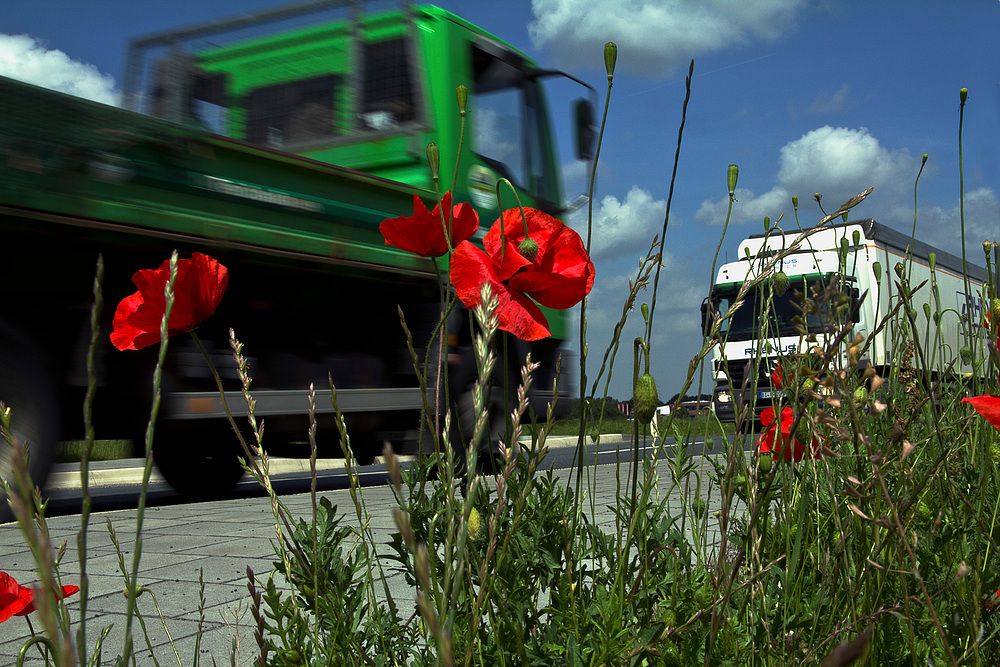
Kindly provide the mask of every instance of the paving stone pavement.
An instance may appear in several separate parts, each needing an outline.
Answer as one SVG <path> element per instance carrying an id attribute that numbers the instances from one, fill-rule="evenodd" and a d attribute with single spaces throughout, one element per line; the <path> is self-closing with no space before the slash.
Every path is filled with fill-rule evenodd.
<path id="1" fill-rule="evenodd" d="M 154 664 L 151 654 L 162 665 L 194 665 L 195 641 L 200 631 L 199 662 L 203 665 L 229 665 L 234 647 L 238 665 L 250 665 L 257 654 L 252 635 L 246 572 L 248 565 L 260 577 L 266 577 L 272 569 L 275 526 L 269 499 L 263 497 L 162 506 L 147 508 L 143 525 L 139 583 L 151 592 L 138 598 L 153 654 L 147 647 L 139 624 L 132 622 L 138 665 Z M 101 630 L 111 624 L 111 630 L 104 641 L 101 664 L 113 664 L 123 645 L 125 618 L 124 580 L 108 530 L 109 522 L 117 534 L 127 568 L 131 568 L 135 530 L 135 509 L 92 514 L 87 536 L 87 568 L 91 589 L 86 613 L 88 656 L 93 654 Z M 32 557 L 17 524 L 0 525 L 0 568 L 27 586 L 37 581 Z M 67 543 L 60 570 L 64 583 L 80 583 L 76 541 L 81 526 L 78 514 L 48 519 L 52 545 Z M 361 490 L 377 544 L 385 545 L 394 529 L 391 512 L 396 502 L 389 486 L 371 486 Z M 608 506 L 616 504 L 618 487 L 614 465 L 599 465 L 593 491 L 596 522 L 607 532 L 615 531 L 614 515 Z M 14 665 L 19 647 L 30 636 L 26 619 L 17 616 L 0 625 L 0 665 Z M 357 524 L 353 503 L 347 490 L 323 492 L 353 526 Z M 308 517 L 311 505 L 309 493 L 283 496 L 283 500 L 295 516 Z M 399 601 L 413 598 L 414 593 L 398 576 L 391 579 L 391 594 Z M 79 593 L 66 600 L 76 632 L 80 607 Z M 708 517 L 719 507 L 718 494 L 705 487 L 703 494 L 708 500 Z M 665 468 L 661 468 L 658 490 L 663 494 L 669 487 Z M 200 577 L 204 585 L 204 621 L 199 621 Z M 34 648 L 24 664 L 44 664 Z M 678 511 L 679 496 L 676 491 L 668 502 Z M 568 480 L 569 470 L 557 470 L 557 477 Z M 624 464 L 620 475 L 624 486 L 628 467 Z M 154 599 L 164 617 L 166 629 L 157 614 Z M 179 657 L 170 649 L 171 638 Z"/>

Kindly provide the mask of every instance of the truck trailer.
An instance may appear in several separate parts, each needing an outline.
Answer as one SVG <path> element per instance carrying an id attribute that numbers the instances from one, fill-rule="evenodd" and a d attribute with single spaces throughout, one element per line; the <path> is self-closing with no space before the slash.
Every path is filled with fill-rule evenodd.
<path id="1" fill-rule="evenodd" d="M 902 319 L 887 317 L 900 302 L 897 265 L 901 265 L 909 285 L 915 290 L 910 306 L 923 318 L 923 304 L 928 304 L 936 319 L 930 326 L 933 346 L 947 352 L 932 359 L 935 373 L 972 371 L 972 367 L 961 359 L 960 350 L 978 336 L 985 340 L 983 287 L 984 269 L 869 219 L 862 219 L 793 232 L 774 231 L 750 236 L 739 244 L 737 261 L 720 266 L 709 298 L 701 305 L 706 334 L 710 332 L 715 317 L 721 319 L 711 362 L 715 411 L 721 422 L 735 422 L 743 411 L 742 423 L 750 427 L 779 394 L 772 384 L 772 373 L 780 359 L 806 353 L 815 346 L 825 347 L 837 326 L 852 325 L 848 342 L 860 333 L 868 343 L 858 365 L 869 366 L 883 376 L 901 359 L 904 337 L 897 329 Z M 836 303 L 822 303 L 815 313 L 803 314 L 797 306 L 803 298 L 826 290 L 832 284 L 850 307 L 842 309 L 837 323 Z M 788 288 L 779 294 L 773 287 L 773 275 L 779 271 L 788 276 Z M 742 296 L 743 303 L 729 314 L 745 283 L 753 284 Z"/>
<path id="2" fill-rule="evenodd" d="M 370 461 L 388 442 L 401 452 L 415 447 L 421 398 L 396 307 L 401 308 L 421 352 L 440 314 L 439 296 L 446 260 L 417 257 L 388 246 L 378 230 L 383 219 L 412 214 L 416 195 L 430 208 L 437 200 L 425 150 L 431 141 L 439 146 L 443 191 L 458 174 L 453 197 L 473 204 L 480 215 L 479 241 L 500 213 L 493 189 L 501 176 L 513 183 L 523 204 L 557 216 L 565 211 L 558 157 L 545 92 L 545 80 L 569 75 L 543 69 L 505 42 L 445 10 L 407 3 L 384 12 L 363 13 L 358 1 L 328 0 L 251 14 L 134 39 L 129 48 L 121 109 L 0 77 L 0 285 L 0 398 L 12 411 L 14 438 L 29 444 L 32 478 L 43 485 L 58 442 L 84 438 L 81 408 L 88 382 L 87 359 L 96 261 L 102 256 L 104 307 L 96 359 L 95 437 L 130 440 L 140 456 L 150 408 L 157 347 L 119 353 L 109 342 L 114 305 L 133 291 L 132 273 L 159 266 L 174 251 L 207 253 L 229 268 L 230 283 L 219 310 L 198 330 L 223 378 L 230 406 L 244 406 L 228 340 L 231 327 L 249 355 L 257 415 L 267 420 L 266 443 L 278 454 L 307 455 L 307 387 L 316 385 L 320 429 L 334 427 L 328 376 L 335 382 L 357 460 Z M 186 336 L 175 336 L 168 347 L 155 460 L 168 481 L 182 491 L 203 495 L 225 492 L 239 477 L 238 450 L 204 359 Z M 546 310 L 553 337 L 530 344 L 511 339 L 496 376 L 517 377 L 527 351 L 539 363 L 533 409 L 544 411 L 569 333 L 566 313 Z M 450 395 L 459 405 L 476 375 L 467 315 L 456 312 L 448 348 Z M 591 158 L 593 89 L 571 105 L 580 159 Z M 461 117 L 455 97 L 459 85 L 468 87 L 467 132 L 459 155 Z M 320 9 L 344 13 L 327 22 L 303 22 L 303 17 Z M 321 438 L 321 456 L 339 455 L 338 437 Z M 9 476 L 11 447 L 0 443 L 0 475 Z M 290 18 L 299 25 L 276 32 L 268 27 Z"/>

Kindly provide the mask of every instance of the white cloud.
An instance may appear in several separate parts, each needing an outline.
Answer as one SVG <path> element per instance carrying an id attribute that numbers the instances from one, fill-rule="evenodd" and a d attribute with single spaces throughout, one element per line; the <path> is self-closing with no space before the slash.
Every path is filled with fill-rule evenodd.
<path id="1" fill-rule="evenodd" d="M 619 48 L 618 67 L 651 76 L 664 76 L 685 65 L 695 56 L 760 39 L 771 41 L 778 39 L 791 25 L 802 0 L 758 0 L 754 2 L 735 2 L 729 0 L 537 0 L 531 0 L 535 19 L 528 27 L 533 44 L 539 48 L 547 48 L 555 59 L 562 63 L 584 64 L 603 70 L 603 45 L 610 40 L 616 42 Z"/>
<path id="2" fill-rule="evenodd" d="M 92 65 L 72 60 L 63 51 L 47 49 L 32 37 L 25 35 L 0 35 L 0 74 L 12 78 L 107 104 L 116 104 L 115 84 L 113 76 L 102 74 Z"/>
<path id="3" fill-rule="evenodd" d="M 919 168 L 920 158 L 911 155 L 907 149 L 888 150 L 865 128 L 854 129 L 825 126 L 811 131 L 782 147 L 776 186 L 759 197 L 749 190 L 738 190 L 736 196 L 739 201 L 734 207 L 731 223 L 761 221 L 765 215 L 776 220 L 781 213 L 792 214 L 791 195 L 798 195 L 801 207 L 808 204 L 815 192 L 822 194 L 825 209 L 831 210 L 872 185 L 881 196 L 892 198 L 910 185 Z M 725 220 L 728 197 L 717 201 L 705 200 L 695 217 L 697 221 L 708 224 L 722 224 Z"/>
<path id="4" fill-rule="evenodd" d="M 968 261 L 981 266 L 985 264 L 982 246 L 983 240 L 1000 241 L 1000 199 L 991 188 L 982 187 L 965 194 L 965 224 L 966 254 Z M 954 255 L 961 256 L 961 225 L 962 211 L 958 202 L 950 208 L 917 204 L 917 238 Z M 891 218 L 912 221 L 914 213 L 911 204 L 909 208 L 902 206 L 895 208 L 891 214 Z"/>
<path id="5" fill-rule="evenodd" d="M 592 229 L 591 254 L 597 264 L 632 253 L 645 252 L 654 237 L 661 232 L 666 205 L 665 200 L 654 200 L 649 192 L 634 185 L 622 200 L 610 195 L 604 197 L 595 208 Z M 586 208 L 574 214 L 572 226 L 584 236 L 586 232 Z M 681 224 L 672 220 L 671 225 Z"/>
<path id="6" fill-rule="evenodd" d="M 843 110 L 846 106 L 847 98 L 850 91 L 850 84 L 844 83 L 838 90 L 831 94 L 827 93 L 821 93 L 816 96 L 811 104 L 804 109 L 804 112 L 810 114 L 823 114 Z M 789 106 L 789 114 L 793 117 L 800 115 L 800 111 L 797 107 Z"/>

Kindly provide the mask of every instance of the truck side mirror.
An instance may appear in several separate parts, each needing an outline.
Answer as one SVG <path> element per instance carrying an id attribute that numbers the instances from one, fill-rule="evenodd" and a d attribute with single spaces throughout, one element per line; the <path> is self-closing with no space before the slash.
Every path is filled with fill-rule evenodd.
<path id="1" fill-rule="evenodd" d="M 575 100 L 573 107 L 574 114 L 577 158 L 581 160 L 589 160 L 593 158 L 593 149 L 596 136 L 596 128 L 594 124 L 594 115 L 593 108 L 589 100 L 582 98 Z"/>

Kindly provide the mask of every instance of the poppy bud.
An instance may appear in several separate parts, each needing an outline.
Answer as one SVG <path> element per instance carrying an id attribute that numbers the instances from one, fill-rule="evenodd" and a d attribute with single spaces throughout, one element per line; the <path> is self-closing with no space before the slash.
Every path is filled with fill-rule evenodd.
<path id="1" fill-rule="evenodd" d="M 468 95 L 468 88 L 464 85 L 459 85 L 456 90 L 457 100 L 459 109 L 462 116 L 466 114 Z"/>
<path id="2" fill-rule="evenodd" d="M 930 271 L 933 272 L 936 266 L 936 253 L 930 252 L 932 253 L 928 253 L 928 260 Z"/>
<path id="3" fill-rule="evenodd" d="M 971 364 L 973 356 L 973 350 L 968 346 L 962 346 L 959 351 L 959 355 L 961 359 L 962 363 L 966 365 Z"/>
<path id="4" fill-rule="evenodd" d="M 926 318 L 929 320 L 931 319 L 931 309 L 929 304 L 924 302 L 923 307 L 924 313 Z"/>
<path id="5" fill-rule="evenodd" d="M 431 170 L 432 176 L 436 181 L 439 173 L 440 159 L 440 155 L 438 145 L 432 142 L 426 146 L 426 153 Z"/>
<path id="6" fill-rule="evenodd" d="M 798 197 L 796 196 L 792 196 L 792 202 L 793 208 L 796 212 L 798 208 Z"/>
<path id="7" fill-rule="evenodd" d="M 737 164 L 730 164 L 728 168 L 727 178 L 728 180 L 729 195 L 732 199 L 737 185 L 739 168 Z"/>
<path id="8" fill-rule="evenodd" d="M 961 88 L 960 91 L 960 102 L 964 105 L 967 99 L 968 93 L 968 89 L 966 88 Z"/>
<path id="9" fill-rule="evenodd" d="M 905 267 L 902 262 L 897 262 L 894 266 L 895 273 L 901 280 L 905 274 Z"/>
<path id="10" fill-rule="evenodd" d="M 924 153 L 922 157 L 922 164 L 921 166 L 925 165 L 928 159 L 929 155 L 926 153 Z"/>
<path id="11" fill-rule="evenodd" d="M 984 253 L 987 257 L 987 259 L 989 259 L 989 255 L 992 247 L 992 243 L 989 241 L 983 241 L 983 245 Z"/>
<path id="12" fill-rule="evenodd" d="M 635 417 L 640 424 L 649 424 L 652 420 L 658 406 L 659 402 L 657 391 L 654 378 L 647 372 L 638 378 L 635 387 L 634 403 Z"/>
<path id="13" fill-rule="evenodd" d="M 784 271 L 779 271 L 774 274 L 772 282 L 773 288 L 776 295 L 780 296 L 784 294 L 788 288 L 789 284 L 789 279 L 787 275 Z"/>
<path id="14" fill-rule="evenodd" d="M 812 439 L 812 432 L 807 420 L 801 417 L 800 419 L 793 438 L 801 444 L 809 443 Z M 795 446 L 793 442 L 791 446 Z"/>
<path id="15" fill-rule="evenodd" d="M 1000 298 L 994 298 L 991 303 L 991 309 L 990 316 L 991 322 L 996 323 L 996 325 L 1000 325 Z"/>
<path id="16" fill-rule="evenodd" d="M 609 80 L 613 77 L 617 58 L 617 45 L 613 42 L 606 42 L 604 49 L 604 56 L 607 73 Z"/>
<path id="17" fill-rule="evenodd" d="M 641 306 L 641 311 L 644 321 L 644 322 L 648 322 L 649 316 L 649 309 L 648 304 L 643 303 Z"/>
<path id="18" fill-rule="evenodd" d="M 773 457 L 770 455 L 764 455 L 762 454 L 759 459 L 758 464 L 758 469 L 761 473 L 765 474 L 770 473 L 773 465 Z"/>
<path id="19" fill-rule="evenodd" d="M 529 262 L 534 262 L 537 257 L 539 249 L 537 242 L 529 238 L 524 238 L 521 242 L 518 248 L 519 253 Z"/>
<path id="20" fill-rule="evenodd" d="M 879 283 L 881 279 L 881 266 L 880 262 L 873 262 L 872 268 L 875 278 L 876 283 Z M 933 269 L 933 263 L 932 265 L 932 271 Z"/>
<path id="21" fill-rule="evenodd" d="M 702 498 L 698 497 L 693 500 L 692 505 L 692 509 L 693 513 L 696 518 L 701 519 L 704 515 L 706 511 L 707 507 L 706 502 Z"/>

